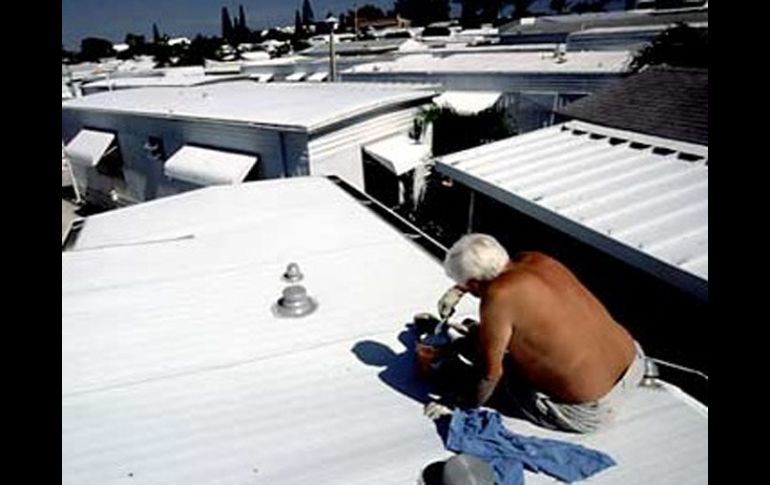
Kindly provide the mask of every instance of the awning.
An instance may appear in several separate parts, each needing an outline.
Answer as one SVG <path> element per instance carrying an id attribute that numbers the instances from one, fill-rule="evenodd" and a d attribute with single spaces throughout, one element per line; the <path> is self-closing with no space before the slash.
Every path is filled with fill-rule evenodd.
<path id="1" fill-rule="evenodd" d="M 171 156 L 165 163 L 164 172 L 169 177 L 203 186 L 235 184 L 242 182 L 259 158 L 255 156 L 185 145 Z"/>
<path id="2" fill-rule="evenodd" d="M 263 83 L 271 81 L 273 78 L 273 74 L 271 73 L 259 73 L 257 74 L 250 74 L 249 78 L 256 81 L 257 82 L 261 82 Z"/>
<path id="3" fill-rule="evenodd" d="M 364 147 L 364 151 L 390 171 L 399 176 L 413 169 L 431 157 L 431 145 L 429 141 L 430 137 L 426 137 L 426 141 L 422 143 L 418 143 L 405 134 L 401 134 L 377 142 Z"/>
<path id="4" fill-rule="evenodd" d="M 65 152 L 69 159 L 74 164 L 90 167 L 95 167 L 99 162 L 115 138 L 114 133 L 83 129 L 65 146 Z"/>
<path id="5" fill-rule="evenodd" d="M 433 100 L 437 106 L 451 108 L 455 110 L 458 114 L 475 114 L 493 106 L 501 96 L 502 92 L 484 91 L 446 91 L 442 94 Z"/>
<path id="6" fill-rule="evenodd" d="M 295 72 L 285 78 L 285 81 L 290 82 L 297 82 L 301 81 L 305 78 L 306 74 L 307 73 L 301 72 Z"/>
<path id="7" fill-rule="evenodd" d="M 328 73 L 326 72 L 316 72 L 307 78 L 307 81 L 314 82 L 320 82 L 325 81 L 328 77 Z"/>

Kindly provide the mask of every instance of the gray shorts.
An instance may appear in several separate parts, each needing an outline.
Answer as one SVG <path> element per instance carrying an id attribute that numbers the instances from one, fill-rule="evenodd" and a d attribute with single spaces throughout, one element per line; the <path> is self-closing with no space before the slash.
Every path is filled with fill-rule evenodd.
<path id="1" fill-rule="evenodd" d="M 584 433 L 595 431 L 613 421 L 618 412 L 620 404 L 631 390 L 639 385 L 644 376 L 645 368 L 645 355 L 640 345 L 635 342 L 637 351 L 634 359 L 630 366 L 612 389 L 604 396 L 596 401 L 578 404 L 558 403 L 544 393 L 524 388 L 517 384 L 509 383 L 505 385 L 507 389 L 503 391 L 505 398 L 511 399 L 525 417 L 536 424 L 551 429 Z"/>

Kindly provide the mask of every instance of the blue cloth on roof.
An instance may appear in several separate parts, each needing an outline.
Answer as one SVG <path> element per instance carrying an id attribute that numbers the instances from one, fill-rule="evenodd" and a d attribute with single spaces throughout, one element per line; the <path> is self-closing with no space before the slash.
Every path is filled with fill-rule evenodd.
<path id="1" fill-rule="evenodd" d="M 520 485 L 524 483 L 523 468 L 536 473 L 541 471 L 562 481 L 570 482 L 584 479 L 617 463 L 612 458 L 601 452 L 568 442 L 516 435 L 505 427 L 498 412 L 484 409 L 473 409 L 467 410 L 455 409 L 451 419 L 445 445 L 449 450 L 459 453 L 466 453 L 477 456 L 491 465 L 495 471 L 497 482 L 501 485 Z"/>

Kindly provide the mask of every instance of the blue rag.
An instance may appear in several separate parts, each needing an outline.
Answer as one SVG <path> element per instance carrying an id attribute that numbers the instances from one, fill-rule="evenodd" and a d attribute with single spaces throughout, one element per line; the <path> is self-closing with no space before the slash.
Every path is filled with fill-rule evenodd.
<path id="1" fill-rule="evenodd" d="M 556 440 L 519 436 L 506 429 L 498 412 L 482 409 L 461 410 L 455 409 L 451 419 L 445 445 L 450 451 L 475 455 L 490 464 L 494 470 L 499 485 L 522 485 L 524 481 L 523 468 L 536 473 L 541 471 L 562 481 L 570 482 L 584 479 L 604 469 L 616 464 L 612 458 L 601 452 L 570 443 Z"/>

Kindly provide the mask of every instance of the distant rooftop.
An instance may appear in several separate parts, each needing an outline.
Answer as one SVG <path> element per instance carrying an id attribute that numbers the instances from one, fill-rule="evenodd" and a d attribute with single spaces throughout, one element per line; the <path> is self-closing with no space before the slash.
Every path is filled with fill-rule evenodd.
<path id="1" fill-rule="evenodd" d="M 605 27 L 624 27 L 648 25 L 672 25 L 679 22 L 688 23 L 699 23 L 708 22 L 708 7 L 704 8 L 680 9 L 674 11 L 658 10 L 636 10 L 592 13 L 544 16 L 535 18 L 532 23 L 513 22 L 500 27 L 500 34 L 508 36 L 548 34 L 567 34 L 592 28 Z"/>
<path id="2" fill-rule="evenodd" d="M 564 62 L 560 62 L 549 52 L 527 52 L 475 51 L 471 48 L 466 53 L 443 56 L 433 55 L 429 53 L 408 55 L 392 61 L 368 63 L 352 67 L 347 72 L 409 72 L 456 73 L 469 72 L 500 73 L 616 73 L 625 72 L 631 55 L 626 51 L 589 52 L 567 52 Z"/>
<path id="3" fill-rule="evenodd" d="M 340 42 L 335 44 L 335 50 L 336 54 L 341 56 L 352 55 L 372 55 L 398 51 L 399 49 L 418 50 L 426 50 L 428 47 L 422 43 L 409 38 L 398 38 L 396 39 L 383 39 L 362 41 Z M 301 55 L 310 56 L 329 56 L 329 45 L 326 44 L 312 46 L 300 52 Z"/>
<path id="4" fill-rule="evenodd" d="M 123 77 L 119 78 L 105 79 L 85 84 L 83 88 L 90 89 L 97 88 L 108 89 L 113 88 L 117 89 L 145 87 L 176 87 L 199 86 L 224 82 L 242 79 L 246 79 L 248 75 L 206 75 L 202 74 L 196 75 L 173 75 L 142 77 Z"/>
<path id="5" fill-rule="evenodd" d="M 569 117 L 605 126 L 708 146 L 708 108 L 709 102 L 708 69 L 697 69 L 654 67 L 633 76 L 614 82 L 596 93 L 580 99 L 562 108 L 559 113 Z"/>
<path id="6" fill-rule="evenodd" d="M 62 103 L 62 110 L 88 110 L 127 113 L 166 118 L 180 118 L 283 127 L 304 131 L 313 131 L 348 118 L 364 114 L 382 108 L 417 104 L 428 101 L 437 94 L 434 88 L 424 85 L 407 85 L 364 83 L 259 83 L 252 81 L 234 81 L 204 86 L 177 88 L 154 87 L 98 93 Z"/>

